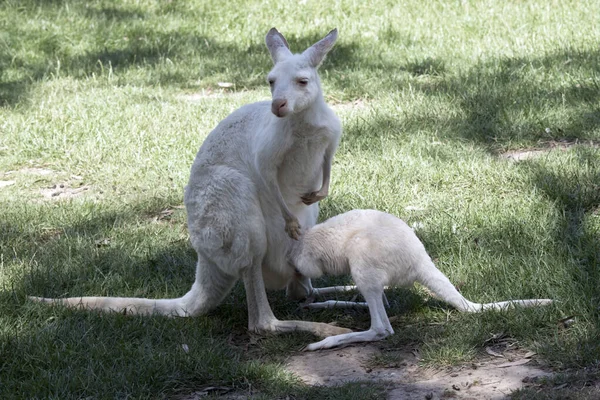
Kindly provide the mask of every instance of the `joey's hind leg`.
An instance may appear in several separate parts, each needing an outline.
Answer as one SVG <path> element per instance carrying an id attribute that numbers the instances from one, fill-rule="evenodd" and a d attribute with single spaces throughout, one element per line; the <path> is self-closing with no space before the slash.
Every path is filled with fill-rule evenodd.
<path id="1" fill-rule="evenodd" d="M 314 191 L 306 194 L 301 197 L 302 202 L 307 205 L 311 205 L 318 202 L 323 199 L 326 198 L 329 192 L 330 178 L 332 160 L 333 158 L 334 148 L 330 146 L 326 150 L 324 157 L 322 169 L 323 174 L 322 179 L 322 186 L 318 191 Z"/>
<path id="2" fill-rule="evenodd" d="M 355 332 L 328 337 L 321 341 L 308 345 L 305 350 L 311 351 L 330 348 L 351 343 L 373 341 L 381 340 L 394 333 L 384 308 L 383 297 L 383 288 L 372 288 L 368 290 L 360 290 L 367 301 L 369 308 L 371 320 L 371 328 L 367 331 L 359 332 Z"/>

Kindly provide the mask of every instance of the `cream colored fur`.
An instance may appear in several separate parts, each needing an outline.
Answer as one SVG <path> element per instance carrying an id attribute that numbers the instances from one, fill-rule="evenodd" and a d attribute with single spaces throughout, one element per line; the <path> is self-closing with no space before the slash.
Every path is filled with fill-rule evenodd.
<path id="1" fill-rule="evenodd" d="M 446 276 L 435 267 L 424 247 L 411 228 L 395 216 L 375 210 L 354 210 L 331 218 L 305 232 L 301 241 L 292 248 L 289 256 L 291 261 L 300 273 L 310 278 L 316 278 L 324 274 L 338 275 L 343 274 L 351 274 L 356 286 L 367 302 L 371 318 L 371 327 L 368 331 L 347 333 L 329 337 L 319 342 L 308 345 L 307 350 L 325 349 L 349 343 L 380 340 L 394 333 L 384 307 L 384 287 L 388 285 L 401 286 L 410 286 L 416 281 L 429 289 L 442 300 L 449 303 L 460 311 L 469 312 L 477 312 L 488 309 L 503 310 L 513 306 L 536 306 L 552 303 L 549 299 L 515 300 L 483 304 L 471 302 L 460 294 Z M 322 308 L 323 303 L 316 303 L 313 307 Z"/>
<path id="2" fill-rule="evenodd" d="M 109 297 L 79 297 L 56 299 L 32 297 L 33 300 L 83 308 L 139 314 L 160 314 L 172 316 L 193 316 L 205 313 L 217 306 L 239 278 L 244 280 L 248 305 L 248 326 L 250 330 L 274 332 L 308 331 L 321 336 L 343 333 L 350 330 L 325 324 L 300 321 L 279 321 L 273 314 L 266 297 L 265 288 L 280 289 L 287 286 L 290 297 L 303 297 L 313 289 L 308 279 L 296 276 L 285 255 L 292 241 L 299 237 L 301 227 L 309 228 L 317 222 L 318 202 L 328 194 L 331 163 L 341 134 L 341 123 L 323 99 L 317 68 L 337 40 L 337 30 L 333 31 L 301 54 L 292 54 L 284 37 L 273 27 L 267 35 L 265 40 L 275 66 L 268 75 L 273 100 L 246 105 L 225 118 L 207 137 L 196 156 L 184 197 L 191 243 L 198 255 L 195 281 L 190 291 L 182 297 L 174 299 L 119 298 Z"/>

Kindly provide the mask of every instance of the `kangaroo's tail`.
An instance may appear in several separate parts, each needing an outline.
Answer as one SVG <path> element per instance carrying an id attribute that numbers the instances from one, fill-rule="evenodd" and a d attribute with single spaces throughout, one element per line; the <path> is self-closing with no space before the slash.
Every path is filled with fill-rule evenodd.
<path id="1" fill-rule="evenodd" d="M 196 279 L 190 291 L 180 298 L 166 299 L 133 298 L 121 297 L 81 297 L 59 298 L 46 298 L 29 296 L 30 300 L 38 302 L 55 304 L 74 308 L 115 312 L 131 315 L 143 315 L 156 314 L 170 316 L 194 316 L 206 313 L 217 306 L 229 292 L 238 278 L 225 274 L 217 268 L 201 268 L 200 260 L 196 272 Z"/>
<path id="2" fill-rule="evenodd" d="M 177 299 L 159 299 L 137 298 L 115 297 L 82 297 L 60 298 L 48 298 L 29 296 L 27 297 L 33 301 L 89 310 L 98 310 L 110 312 L 116 312 L 131 315 L 143 315 L 156 314 L 172 316 L 191 316 L 195 314 L 194 309 L 189 309 L 185 301 L 185 296 Z"/>
<path id="3" fill-rule="evenodd" d="M 442 300 L 450 304 L 460 311 L 465 312 L 479 312 L 490 309 L 503 311 L 516 306 L 527 307 L 541 306 L 550 304 L 554 301 L 550 299 L 539 299 L 513 300 L 489 303 L 484 304 L 471 302 L 461 295 L 455 287 L 445 275 L 435 267 L 431 260 L 426 260 L 422 266 L 422 271 L 417 281 L 429 289 Z"/>

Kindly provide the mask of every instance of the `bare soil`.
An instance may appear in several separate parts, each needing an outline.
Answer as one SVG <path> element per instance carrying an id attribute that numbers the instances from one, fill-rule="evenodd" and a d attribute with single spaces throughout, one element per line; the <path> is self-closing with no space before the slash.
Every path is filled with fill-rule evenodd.
<path id="1" fill-rule="evenodd" d="M 332 386 L 354 381 L 371 382 L 380 382 L 386 385 L 388 400 L 459 399 L 469 399 L 492 400 L 509 398 L 511 392 L 528 385 L 534 385 L 543 378 L 551 376 L 550 372 L 541 368 L 526 350 L 519 350 L 508 353 L 504 352 L 502 356 L 483 355 L 475 361 L 466 365 L 447 368 L 428 368 L 419 365 L 418 353 L 409 348 L 394 350 L 393 358 L 388 354 L 383 358 L 398 360 L 388 365 L 380 365 L 372 361 L 382 357 L 382 351 L 389 352 L 376 344 L 366 344 L 315 352 L 304 352 L 291 356 L 286 363 L 286 369 L 296 375 L 306 384 Z"/>
<path id="2" fill-rule="evenodd" d="M 85 192 L 91 187 L 85 185 L 74 187 L 73 188 L 69 182 L 62 183 L 58 183 L 46 188 L 40 189 L 40 192 L 44 198 L 49 199 L 67 199 L 77 197 L 81 195 Z"/>
<path id="3" fill-rule="evenodd" d="M 523 149 L 510 151 L 500 154 L 500 157 L 515 162 L 533 159 L 541 157 L 553 151 L 564 151 L 578 145 L 593 148 L 600 148 L 600 142 L 591 140 L 587 141 L 582 141 L 576 140 L 572 141 L 568 140 L 559 140 L 557 141 L 550 141 L 543 144 L 539 148 Z"/>

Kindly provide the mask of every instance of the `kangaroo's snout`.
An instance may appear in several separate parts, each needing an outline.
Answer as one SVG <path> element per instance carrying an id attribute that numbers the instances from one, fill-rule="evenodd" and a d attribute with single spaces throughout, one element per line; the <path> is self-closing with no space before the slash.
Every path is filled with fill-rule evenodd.
<path id="1" fill-rule="evenodd" d="M 289 112 L 288 103 L 286 99 L 275 99 L 272 101 L 272 105 L 271 110 L 273 114 L 280 118 L 285 117 Z"/>

